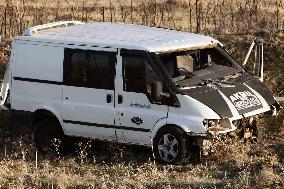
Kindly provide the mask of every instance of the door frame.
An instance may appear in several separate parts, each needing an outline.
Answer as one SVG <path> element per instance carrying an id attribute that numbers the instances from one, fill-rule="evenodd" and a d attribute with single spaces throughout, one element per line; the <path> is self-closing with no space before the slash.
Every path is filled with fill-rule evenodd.
<path id="1" fill-rule="evenodd" d="M 129 55 L 137 55 L 142 57 L 146 59 L 148 63 L 161 79 L 163 83 L 165 83 L 167 87 L 170 87 L 166 84 L 168 83 L 163 75 L 163 74 L 158 65 L 155 65 L 154 61 L 150 55 L 149 52 L 140 50 L 139 50 L 118 49 L 117 58 L 116 76 L 115 87 L 115 122 L 117 137 L 118 142 L 127 143 L 142 145 L 147 145 L 148 147 L 151 143 L 151 132 L 157 122 L 158 122 L 162 119 L 166 119 L 168 115 L 169 107 L 168 103 L 162 104 L 154 103 L 150 98 L 148 94 L 145 94 L 145 96 L 151 106 L 161 106 L 166 107 L 165 111 L 165 115 L 160 117 L 159 118 L 152 126 L 151 124 L 151 128 L 137 128 L 132 126 L 124 125 L 119 125 L 122 123 L 120 122 L 123 112 L 119 112 L 120 110 L 116 107 L 120 106 L 119 101 L 119 95 L 122 95 L 128 92 L 124 90 L 124 71 L 123 62 L 122 60 L 125 53 Z M 134 134 L 139 134 L 142 138 L 142 134 L 143 136 L 149 138 L 144 141 L 141 144 L 141 141 L 137 143 L 132 141 L 132 142 L 127 141 L 125 138 L 126 138 L 122 132 L 126 130 L 125 134 L 126 132 Z M 143 114 L 142 110 L 143 111 L 148 111 L 146 110 L 141 109 L 141 113 Z M 137 131 L 136 133 L 132 131 Z M 145 136 L 148 134 L 150 136 Z M 159 111 L 158 108 L 157 111 Z"/>
<path id="2" fill-rule="evenodd" d="M 77 88 L 77 90 L 87 89 L 88 90 L 99 90 L 112 91 L 113 97 L 112 95 L 111 105 L 113 109 L 113 116 L 111 119 L 113 120 L 112 124 L 108 124 L 96 122 L 89 122 L 82 119 L 83 120 L 69 120 L 64 118 L 64 112 L 63 113 L 62 111 L 63 123 L 63 127 L 66 132 L 66 125 L 68 124 L 79 127 L 81 125 L 87 129 L 90 129 L 91 127 L 98 128 L 104 128 L 113 129 L 113 131 L 114 137 L 101 137 L 93 135 L 91 136 L 80 135 L 80 134 L 75 132 L 73 133 L 65 133 L 68 135 L 75 135 L 83 137 L 106 140 L 111 141 L 115 141 L 117 137 L 116 137 L 114 117 L 115 109 L 115 90 L 116 70 L 117 60 L 115 60 L 114 65 L 114 88 L 110 90 L 111 89 L 100 89 L 93 87 L 85 86 L 85 87 L 73 85 L 70 84 L 68 80 L 67 74 L 69 70 L 69 66 L 67 61 L 66 60 L 66 52 L 65 54 L 66 49 L 76 50 L 81 51 L 88 53 L 94 51 L 92 52 L 105 53 L 113 53 L 115 58 L 117 58 L 117 49 L 111 48 L 96 47 L 74 46 L 65 46 L 64 48 L 63 69 L 63 78 L 62 99 L 62 106 L 65 106 L 65 102 L 64 89 L 66 87 L 72 87 Z M 62 107 L 62 110 L 64 111 L 64 107 Z M 80 114 L 84 112 L 78 112 Z"/>

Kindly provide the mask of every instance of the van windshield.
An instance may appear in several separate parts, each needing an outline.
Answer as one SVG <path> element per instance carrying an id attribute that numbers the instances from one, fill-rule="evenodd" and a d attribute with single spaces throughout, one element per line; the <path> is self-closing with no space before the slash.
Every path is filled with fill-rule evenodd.
<path id="1" fill-rule="evenodd" d="M 163 54 L 159 54 L 158 56 L 160 60 L 165 67 L 169 75 L 176 84 L 182 87 L 191 86 L 196 85 L 203 82 L 207 80 L 214 80 L 222 78 L 225 78 L 225 76 L 236 76 L 245 70 L 223 49 L 219 47 L 215 47 L 213 48 L 209 48 L 178 52 L 174 52 Z"/>

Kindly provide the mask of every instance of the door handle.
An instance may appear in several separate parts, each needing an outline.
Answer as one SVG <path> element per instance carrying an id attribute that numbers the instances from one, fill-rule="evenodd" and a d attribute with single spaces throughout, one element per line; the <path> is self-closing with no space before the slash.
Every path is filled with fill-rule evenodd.
<path id="1" fill-rule="evenodd" d="M 123 96 L 122 95 L 118 95 L 118 104 L 122 104 L 123 100 Z"/>
<path id="2" fill-rule="evenodd" d="M 112 101 L 112 95 L 111 94 L 107 94 L 106 99 L 107 103 L 111 103 Z"/>

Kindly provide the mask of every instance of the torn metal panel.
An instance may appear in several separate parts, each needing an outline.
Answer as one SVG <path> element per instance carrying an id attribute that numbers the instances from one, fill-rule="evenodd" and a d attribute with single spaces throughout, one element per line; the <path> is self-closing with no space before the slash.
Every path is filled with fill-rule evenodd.
<path id="1" fill-rule="evenodd" d="M 181 47 L 175 48 L 169 48 L 162 50 L 155 51 L 155 53 L 159 55 L 160 54 L 169 53 L 178 52 L 191 51 L 196 50 L 200 50 L 208 48 L 212 48 L 220 46 L 224 46 L 222 44 L 216 41 L 211 41 L 211 43 L 200 45 L 189 47 L 179 48 Z"/>

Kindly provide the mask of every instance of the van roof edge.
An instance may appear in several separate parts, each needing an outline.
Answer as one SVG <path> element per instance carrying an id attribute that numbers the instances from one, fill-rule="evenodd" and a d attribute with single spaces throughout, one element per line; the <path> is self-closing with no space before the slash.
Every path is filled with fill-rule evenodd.
<path id="1" fill-rule="evenodd" d="M 40 31 L 49 29 L 57 27 L 67 27 L 71 25 L 79 25 L 86 24 L 80 21 L 57 21 L 59 22 L 54 22 L 41 25 L 34 26 L 29 28 L 24 31 L 23 35 L 26 36 L 32 36 Z"/>

